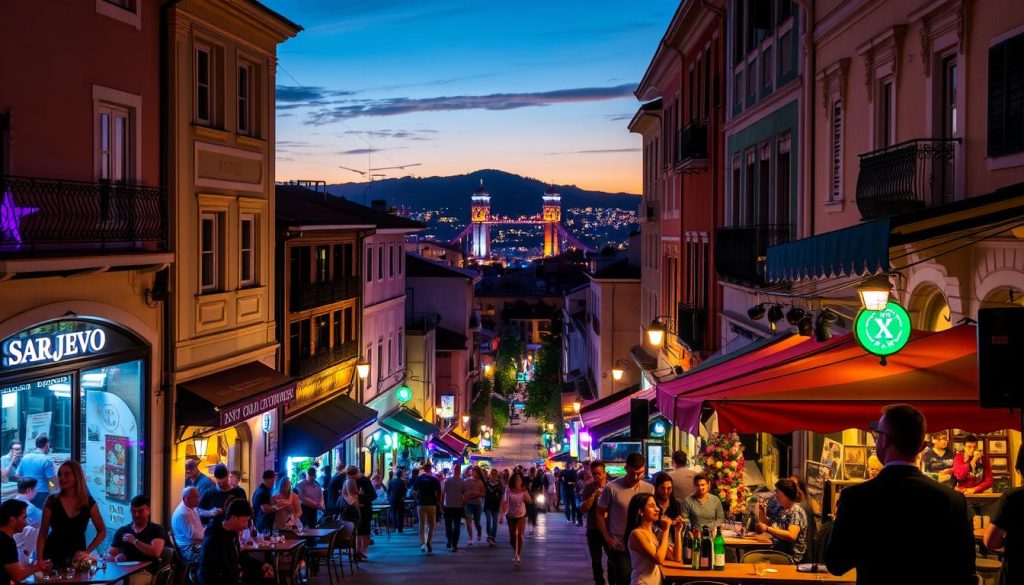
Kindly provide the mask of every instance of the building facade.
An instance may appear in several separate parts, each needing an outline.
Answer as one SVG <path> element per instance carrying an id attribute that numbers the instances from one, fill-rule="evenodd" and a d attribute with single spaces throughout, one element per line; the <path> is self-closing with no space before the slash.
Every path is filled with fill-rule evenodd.
<path id="1" fill-rule="evenodd" d="M 166 5 L 167 46 L 166 115 L 167 184 L 172 222 L 170 241 L 180 261 L 171 269 L 167 335 L 167 364 L 168 424 L 162 441 L 170 445 L 168 493 L 178 495 L 184 483 L 183 463 L 196 458 L 205 474 L 218 462 L 242 473 L 241 485 L 251 492 L 263 470 L 277 466 L 282 407 L 295 398 L 294 379 L 279 373 L 279 345 L 275 323 L 274 148 L 276 45 L 296 35 L 302 28 L 254 1 L 220 2 L 197 0 Z"/>
<path id="2" fill-rule="evenodd" d="M 639 381 L 640 373 L 635 363 L 630 359 L 630 350 L 641 336 L 642 326 L 637 322 L 635 307 L 639 304 L 640 290 L 640 268 L 624 260 L 591 274 L 586 304 L 588 332 L 586 344 L 588 353 L 586 378 L 595 396 L 600 399 L 628 386 Z M 623 379 L 615 381 L 612 369 L 624 369 Z"/>
<path id="3" fill-rule="evenodd" d="M 167 512 L 158 503 L 166 485 L 163 413 L 169 402 L 162 377 L 168 267 L 176 260 L 167 241 L 166 192 L 160 168 L 160 7 L 157 1 L 139 0 L 129 8 L 106 2 L 65 5 L 6 3 L 0 9 L 5 32 L 0 39 L 0 66 L 7 82 L 0 85 L 0 380 L 3 399 L 0 447 L 6 454 L 14 441 L 23 444 L 25 453 L 35 450 L 38 436 L 49 438 L 51 459 L 56 465 L 71 458 L 82 463 L 87 483 L 109 527 L 129 522 L 129 501 L 138 494 L 154 494 L 154 514 Z M 108 465 L 107 452 L 119 453 L 116 465 Z M 40 491 L 57 491 L 57 485 L 39 486 Z"/>

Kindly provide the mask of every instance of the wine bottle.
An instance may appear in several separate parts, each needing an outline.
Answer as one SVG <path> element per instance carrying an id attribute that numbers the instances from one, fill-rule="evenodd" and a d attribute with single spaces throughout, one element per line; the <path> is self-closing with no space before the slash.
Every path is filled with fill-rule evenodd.
<path id="1" fill-rule="evenodd" d="M 684 531 L 683 545 L 683 565 L 692 565 L 693 557 L 693 541 L 692 532 L 689 530 Z"/>
<path id="2" fill-rule="evenodd" d="M 725 544 L 721 526 L 719 526 L 713 541 L 714 560 L 713 565 L 713 569 L 716 571 L 724 571 L 726 562 L 725 559 Z"/>
<path id="3" fill-rule="evenodd" d="M 692 570 L 700 570 L 700 564 L 701 548 L 700 535 L 699 531 L 695 528 L 693 532 L 692 543 L 691 566 Z"/>
<path id="4" fill-rule="evenodd" d="M 701 552 L 700 565 L 700 570 L 711 570 L 712 557 L 713 553 L 713 549 L 708 526 L 704 525 L 702 529 L 700 541 L 701 541 L 700 548 Z"/>

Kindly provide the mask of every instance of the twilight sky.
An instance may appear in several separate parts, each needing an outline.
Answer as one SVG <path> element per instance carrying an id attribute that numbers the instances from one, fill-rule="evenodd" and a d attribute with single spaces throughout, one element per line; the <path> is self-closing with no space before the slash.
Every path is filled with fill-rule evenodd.
<path id="1" fill-rule="evenodd" d="M 279 47 L 277 114 L 277 179 L 319 179 L 335 182 L 363 181 L 361 174 L 341 169 L 338 164 L 365 172 L 370 168 L 422 163 L 407 170 L 378 171 L 388 177 L 448 175 L 493 167 L 550 182 L 610 191 L 641 192 L 640 138 L 625 129 L 639 105 L 632 92 L 641 78 L 676 7 L 674 0 L 558 0 L 509 2 L 472 0 L 263 0 L 270 7 L 303 26 L 306 30 Z"/>

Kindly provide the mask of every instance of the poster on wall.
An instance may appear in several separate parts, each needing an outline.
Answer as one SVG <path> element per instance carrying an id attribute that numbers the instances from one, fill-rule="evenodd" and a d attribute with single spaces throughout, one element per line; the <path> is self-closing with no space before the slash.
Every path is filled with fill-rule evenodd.
<path id="1" fill-rule="evenodd" d="M 839 479 L 840 467 L 843 460 L 843 445 L 834 440 L 825 437 L 820 460 L 820 464 L 828 468 L 830 472 L 829 478 L 834 479 Z"/>
<path id="2" fill-rule="evenodd" d="M 822 501 L 825 483 L 830 477 L 831 472 L 829 467 L 825 465 L 808 460 L 805 464 L 805 481 L 807 485 L 807 495 L 811 502 L 812 509 L 814 513 L 820 515 L 822 512 Z"/>
<path id="3" fill-rule="evenodd" d="M 844 451 L 844 471 L 846 479 L 866 479 L 866 468 L 868 453 L 868 446 L 847 446 Z"/>
<path id="4" fill-rule="evenodd" d="M 26 426 L 25 445 L 34 446 L 34 442 L 37 436 L 42 435 L 51 436 L 51 430 L 52 412 L 46 412 L 34 413 L 26 415 Z"/>
<path id="5" fill-rule="evenodd" d="M 447 419 L 455 418 L 455 395 L 445 394 L 447 395 L 441 395 L 440 399 L 442 412 L 441 413 L 441 417 Z"/>
<path id="6" fill-rule="evenodd" d="M 127 462 L 128 438 L 123 436 L 106 435 L 106 452 L 105 487 L 107 498 L 124 502 L 128 501 L 127 490 L 128 470 Z"/>
<path id="7" fill-rule="evenodd" d="M 128 462 L 138 460 L 139 438 L 139 427 L 135 415 L 122 398 L 112 393 L 99 390 L 89 390 L 86 399 L 86 453 L 83 463 L 90 490 L 96 499 L 107 525 L 120 526 L 131 521 L 128 500 L 139 491 L 140 470 Z M 108 530 L 108 537 L 113 535 Z"/>

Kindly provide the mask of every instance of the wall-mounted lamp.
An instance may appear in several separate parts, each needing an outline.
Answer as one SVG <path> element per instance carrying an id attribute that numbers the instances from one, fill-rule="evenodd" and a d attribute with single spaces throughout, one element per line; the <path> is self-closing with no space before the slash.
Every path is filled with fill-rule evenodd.
<path id="1" fill-rule="evenodd" d="M 880 311 L 885 309 L 889 299 L 891 291 L 891 284 L 887 275 L 879 275 L 868 279 L 857 287 L 858 294 L 860 297 L 862 306 L 865 310 L 876 311 Z"/>
<path id="2" fill-rule="evenodd" d="M 370 372 L 370 363 L 364 359 L 360 359 L 356 365 L 357 374 L 361 379 L 365 380 L 369 376 Z"/>

